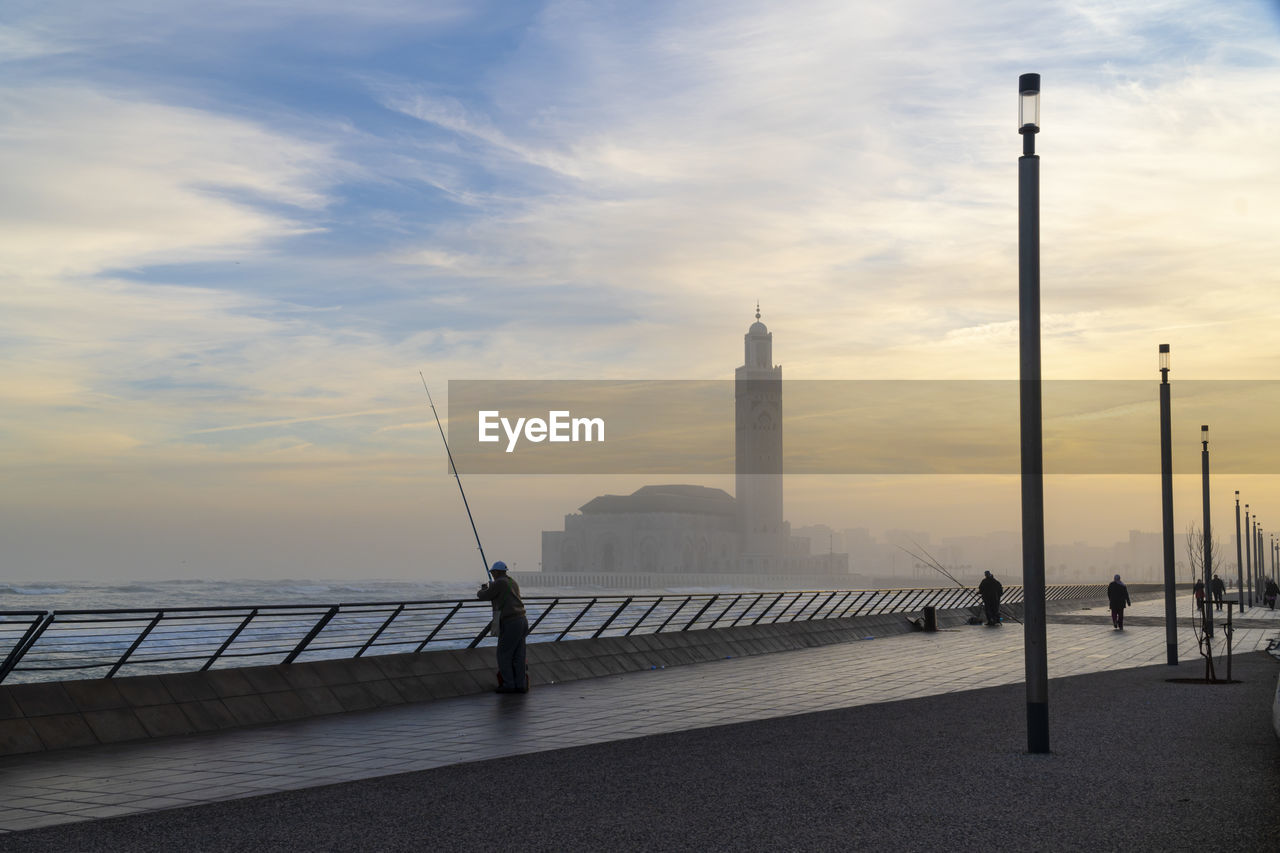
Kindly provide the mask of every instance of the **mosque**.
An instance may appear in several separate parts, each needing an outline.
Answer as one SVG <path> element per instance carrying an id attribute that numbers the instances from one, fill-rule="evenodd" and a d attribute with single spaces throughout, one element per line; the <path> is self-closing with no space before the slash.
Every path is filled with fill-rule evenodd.
<path id="1" fill-rule="evenodd" d="M 543 531 L 541 572 L 514 572 L 521 585 L 561 587 L 592 586 L 620 589 L 644 589 L 674 586 L 726 586 L 764 588 L 837 588 L 850 580 L 847 554 L 809 555 L 809 539 L 793 537 L 783 512 L 783 450 L 782 369 L 772 362 L 772 333 L 760 322 L 759 306 L 745 337 L 745 359 L 735 372 L 735 497 L 720 489 L 688 484 L 647 485 L 628 495 L 603 495 L 594 498 L 566 517 L 563 531 Z"/>

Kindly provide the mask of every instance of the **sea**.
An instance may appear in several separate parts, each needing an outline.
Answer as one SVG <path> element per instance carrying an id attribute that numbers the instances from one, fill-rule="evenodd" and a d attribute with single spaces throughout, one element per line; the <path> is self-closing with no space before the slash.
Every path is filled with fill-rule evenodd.
<path id="1" fill-rule="evenodd" d="M 461 581 L 369 579 L 326 580 L 310 579 L 188 579 L 100 581 L 0 581 L 0 611 L 31 610 L 53 611 L 122 609 L 147 610 L 187 607 L 290 605 L 320 605 L 472 599 L 482 579 Z M 525 598 L 540 598 L 600 595 L 613 598 L 629 595 L 720 593 L 741 593 L 739 588 L 674 586 L 658 589 L 616 589 L 525 587 Z"/>
<path id="2" fill-rule="evenodd" d="M 265 579 L 174 579 L 166 580 L 0 582 L 0 610 L 60 610 L 149 609 L 193 607 L 294 604 L 331 605 L 341 603 L 391 602 L 473 598 L 480 581 L 450 581 Z"/>

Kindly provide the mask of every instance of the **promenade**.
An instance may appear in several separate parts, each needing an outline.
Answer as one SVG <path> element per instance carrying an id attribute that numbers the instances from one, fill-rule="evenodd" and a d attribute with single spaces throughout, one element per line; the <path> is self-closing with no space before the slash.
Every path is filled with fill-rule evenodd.
<path id="1" fill-rule="evenodd" d="M 1025 755 L 1022 628 L 966 627 L 538 687 L 528 695 L 480 695 L 264 727 L 0 759 L 0 850 L 445 849 L 743 849 L 1184 849 L 1275 850 L 1280 838 L 1280 746 L 1270 726 L 1270 705 L 1280 664 L 1258 651 L 1280 633 L 1280 613 L 1256 608 L 1236 618 L 1234 685 L 1173 685 L 1165 679 L 1203 674 L 1189 626 L 1179 628 L 1181 667 L 1166 666 L 1162 599 L 1151 599 L 1130 609 L 1125 632 L 1113 632 L 1104 608 L 1052 616 L 1048 629 L 1052 756 Z"/>

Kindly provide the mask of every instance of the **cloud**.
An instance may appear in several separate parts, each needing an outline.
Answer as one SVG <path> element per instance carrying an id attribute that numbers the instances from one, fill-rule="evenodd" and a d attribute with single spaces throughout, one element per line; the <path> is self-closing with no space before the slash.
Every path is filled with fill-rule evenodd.
<path id="1" fill-rule="evenodd" d="M 0 91 L 0 118 L 7 130 L 0 139 L 0 167 L 6 177 L 0 208 L 0 275 L 85 274 L 111 267 L 130 267 L 214 258 L 315 229 L 305 218 L 326 206 L 332 159 L 326 147 L 280 136 L 250 123 L 186 108 L 146 102 L 77 87 L 41 86 Z"/>

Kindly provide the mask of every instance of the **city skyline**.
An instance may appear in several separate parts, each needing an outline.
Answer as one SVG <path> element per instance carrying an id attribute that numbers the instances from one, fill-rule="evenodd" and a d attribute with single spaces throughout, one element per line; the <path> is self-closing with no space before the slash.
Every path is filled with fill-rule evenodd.
<path id="1" fill-rule="evenodd" d="M 449 379 L 726 379 L 749 308 L 760 300 L 789 379 L 1016 379 L 1016 79 L 1021 72 L 1042 73 L 1044 377 L 1157 381 L 1155 345 L 1172 344 L 1175 442 L 1197 443 L 1199 426 L 1179 418 L 1179 380 L 1270 379 L 1280 374 L 1280 349 L 1269 330 L 1280 311 L 1273 235 L 1280 229 L 1280 175 L 1271 152 L 1280 120 L 1265 108 L 1280 87 L 1280 6 L 1264 2 L 974 4 L 770 3 L 365 3 L 126 3 L 19 3 L 1 24 L 0 245 L 0 561 L 2 579 L 129 577 L 476 577 L 478 561 L 417 373 L 442 390 Z M 936 536 L 1017 527 L 1017 477 L 846 476 L 789 478 L 787 519 L 869 529 L 928 529 Z M 480 475 L 465 480 L 487 550 L 523 567 L 536 560 L 539 535 L 593 494 L 628 493 L 652 478 Z M 1115 541 L 1120 531 L 1160 529 L 1156 477 L 1046 477 L 1048 541 Z M 1233 490 L 1280 527 L 1280 487 L 1267 471 L 1214 479 L 1214 524 L 1233 528 Z M 1177 531 L 1199 516 L 1198 471 L 1176 477 Z M 1211 447 L 1240 440 L 1230 423 L 1211 423 Z M 731 477 L 698 480 L 732 492 Z"/>

